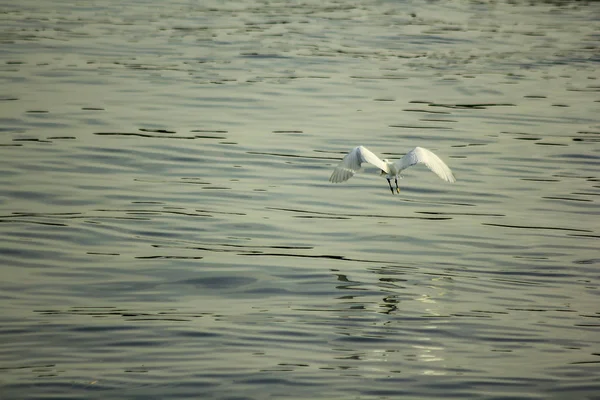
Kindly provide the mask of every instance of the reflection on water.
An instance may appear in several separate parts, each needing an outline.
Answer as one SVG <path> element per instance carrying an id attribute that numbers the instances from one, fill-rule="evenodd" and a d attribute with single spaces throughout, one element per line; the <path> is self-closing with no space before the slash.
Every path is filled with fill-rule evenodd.
<path id="1" fill-rule="evenodd" d="M 0 346 L 0 398 L 28 398 L 207 398 L 439 398 L 450 393 L 456 398 L 593 398 L 599 391 L 598 227 L 599 99 L 597 3 L 526 3 L 312 2 L 293 4 L 245 1 L 226 3 L 153 2 L 76 4 L 58 1 L 50 5 L 22 2 L 3 8 L 0 113 L 0 252 L 2 259 Z M 371 167 L 341 186 L 326 181 L 344 153 L 359 144 L 392 159 L 417 146 L 428 147 L 447 161 L 459 181 L 444 186 L 424 167 L 407 170 L 399 196 L 392 196 Z"/>

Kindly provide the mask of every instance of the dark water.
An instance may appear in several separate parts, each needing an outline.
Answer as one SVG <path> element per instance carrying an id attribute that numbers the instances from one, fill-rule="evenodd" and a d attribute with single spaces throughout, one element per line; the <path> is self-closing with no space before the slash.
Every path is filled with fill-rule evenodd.
<path id="1" fill-rule="evenodd" d="M 428 398 L 493 399 L 600 399 L 599 205 L 600 138 L 599 3 L 410 2 L 396 1 L 337 2 L 328 0 L 300 2 L 88 2 L 21 2 L 1 6 L 0 101 L 0 306 L 0 399 L 214 398 L 227 399 L 303 398 L 348 399 Z M 397 158 L 417 145 L 433 149 L 454 171 L 459 181 L 448 185 L 420 166 L 407 170 L 396 197 L 372 168 L 337 186 L 327 181 L 335 163 L 359 143 L 388 158 Z"/>

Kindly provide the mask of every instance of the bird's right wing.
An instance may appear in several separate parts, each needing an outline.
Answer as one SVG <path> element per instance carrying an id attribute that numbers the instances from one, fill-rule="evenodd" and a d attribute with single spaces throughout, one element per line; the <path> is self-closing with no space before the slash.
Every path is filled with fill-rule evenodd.
<path id="1" fill-rule="evenodd" d="M 388 166 L 372 152 L 363 146 L 358 146 L 348 153 L 340 163 L 335 168 L 329 180 L 334 183 L 344 182 L 353 176 L 361 168 L 361 164 L 364 162 L 371 164 L 387 173 L 389 172 Z"/>
<path id="2" fill-rule="evenodd" d="M 396 168 L 401 171 L 409 167 L 420 163 L 424 164 L 439 177 L 444 180 L 450 182 L 455 182 L 456 180 L 451 170 L 439 157 L 429 150 L 421 147 L 416 147 L 405 155 L 399 160 L 395 162 Z"/>

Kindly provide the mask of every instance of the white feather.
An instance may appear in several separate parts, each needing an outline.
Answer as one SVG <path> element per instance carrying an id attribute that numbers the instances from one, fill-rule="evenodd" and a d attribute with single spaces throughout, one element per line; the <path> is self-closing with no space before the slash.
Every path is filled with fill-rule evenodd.
<path id="1" fill-rule="evenodd" d="M 450 182 L 455 182 L 456 180 L 451 170 L 439 157 L 429 150 L 421 147 L 417 147 L 410 151 L 399 160 L 395 162 L 390 161 L 386 159 L 382 160 L 369 150 L 362 146 L 357 146 L 349 152 L 339 164 L 335 168 L 329 180 L 334 183 L 344 182 L 349 179 L 359 170 L 364 162 L 371 164 L 380 169 L 389 181 L 393 178 L 397 179 L 401 172 L 408 167 L 418 164 L 424 164 L 439 177 L 444 180 Z"/>
<path id="2" fill-rule="evenodd" d="M 456 180 L 451 170 L 438 156 L 429 150 L 421 147 L 416 147 L 405 155 L 399 160 L 394 163 L 395 167 L 399 173 L 403 170 L 409 167 L 420 163 L 424 164 L 439 177 L 444 180 L 450 182 L 455 182 Z"/>
<path id="3" fill-rule="evenodd" d="M 366 148 L 362 146 L 357 146 L 347 154 L 334 170 L 329 180 L 334 183 L 344 182 L 352 177 L 360 169 L 363 162 L 366 162 L 375 166 L 386 173 L 389 173 L 389 168 L 387 164 L 376 156 L 376 155 Z"/>

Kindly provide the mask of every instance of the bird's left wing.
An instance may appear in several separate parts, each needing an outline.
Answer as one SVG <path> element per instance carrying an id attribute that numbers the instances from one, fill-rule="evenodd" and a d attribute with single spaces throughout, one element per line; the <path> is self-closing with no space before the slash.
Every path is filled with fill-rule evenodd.
<path id="1" fill-rule="evenodd" d="M 439 157 L 429 150 L 421 147 L 417 147 L 408 153 L 399 160 L 395 162 L 396 168 L 400 171 L 418 163 L 425 164 L 428 168 L 442 179 L 449 182 L 455 182 L 456 180 L 451 170 Z"/>
<path id="2" fill-rule="evenodd" d="M 363 162 L 367 162 L 384 171 L 389 172 L 388 166 L 372 152 L 363 146 L 357 146 L 347 154 L 334 170 L 329 180 L 335 183 L 344 182 L 353 176 L 360 169 Z"/>

